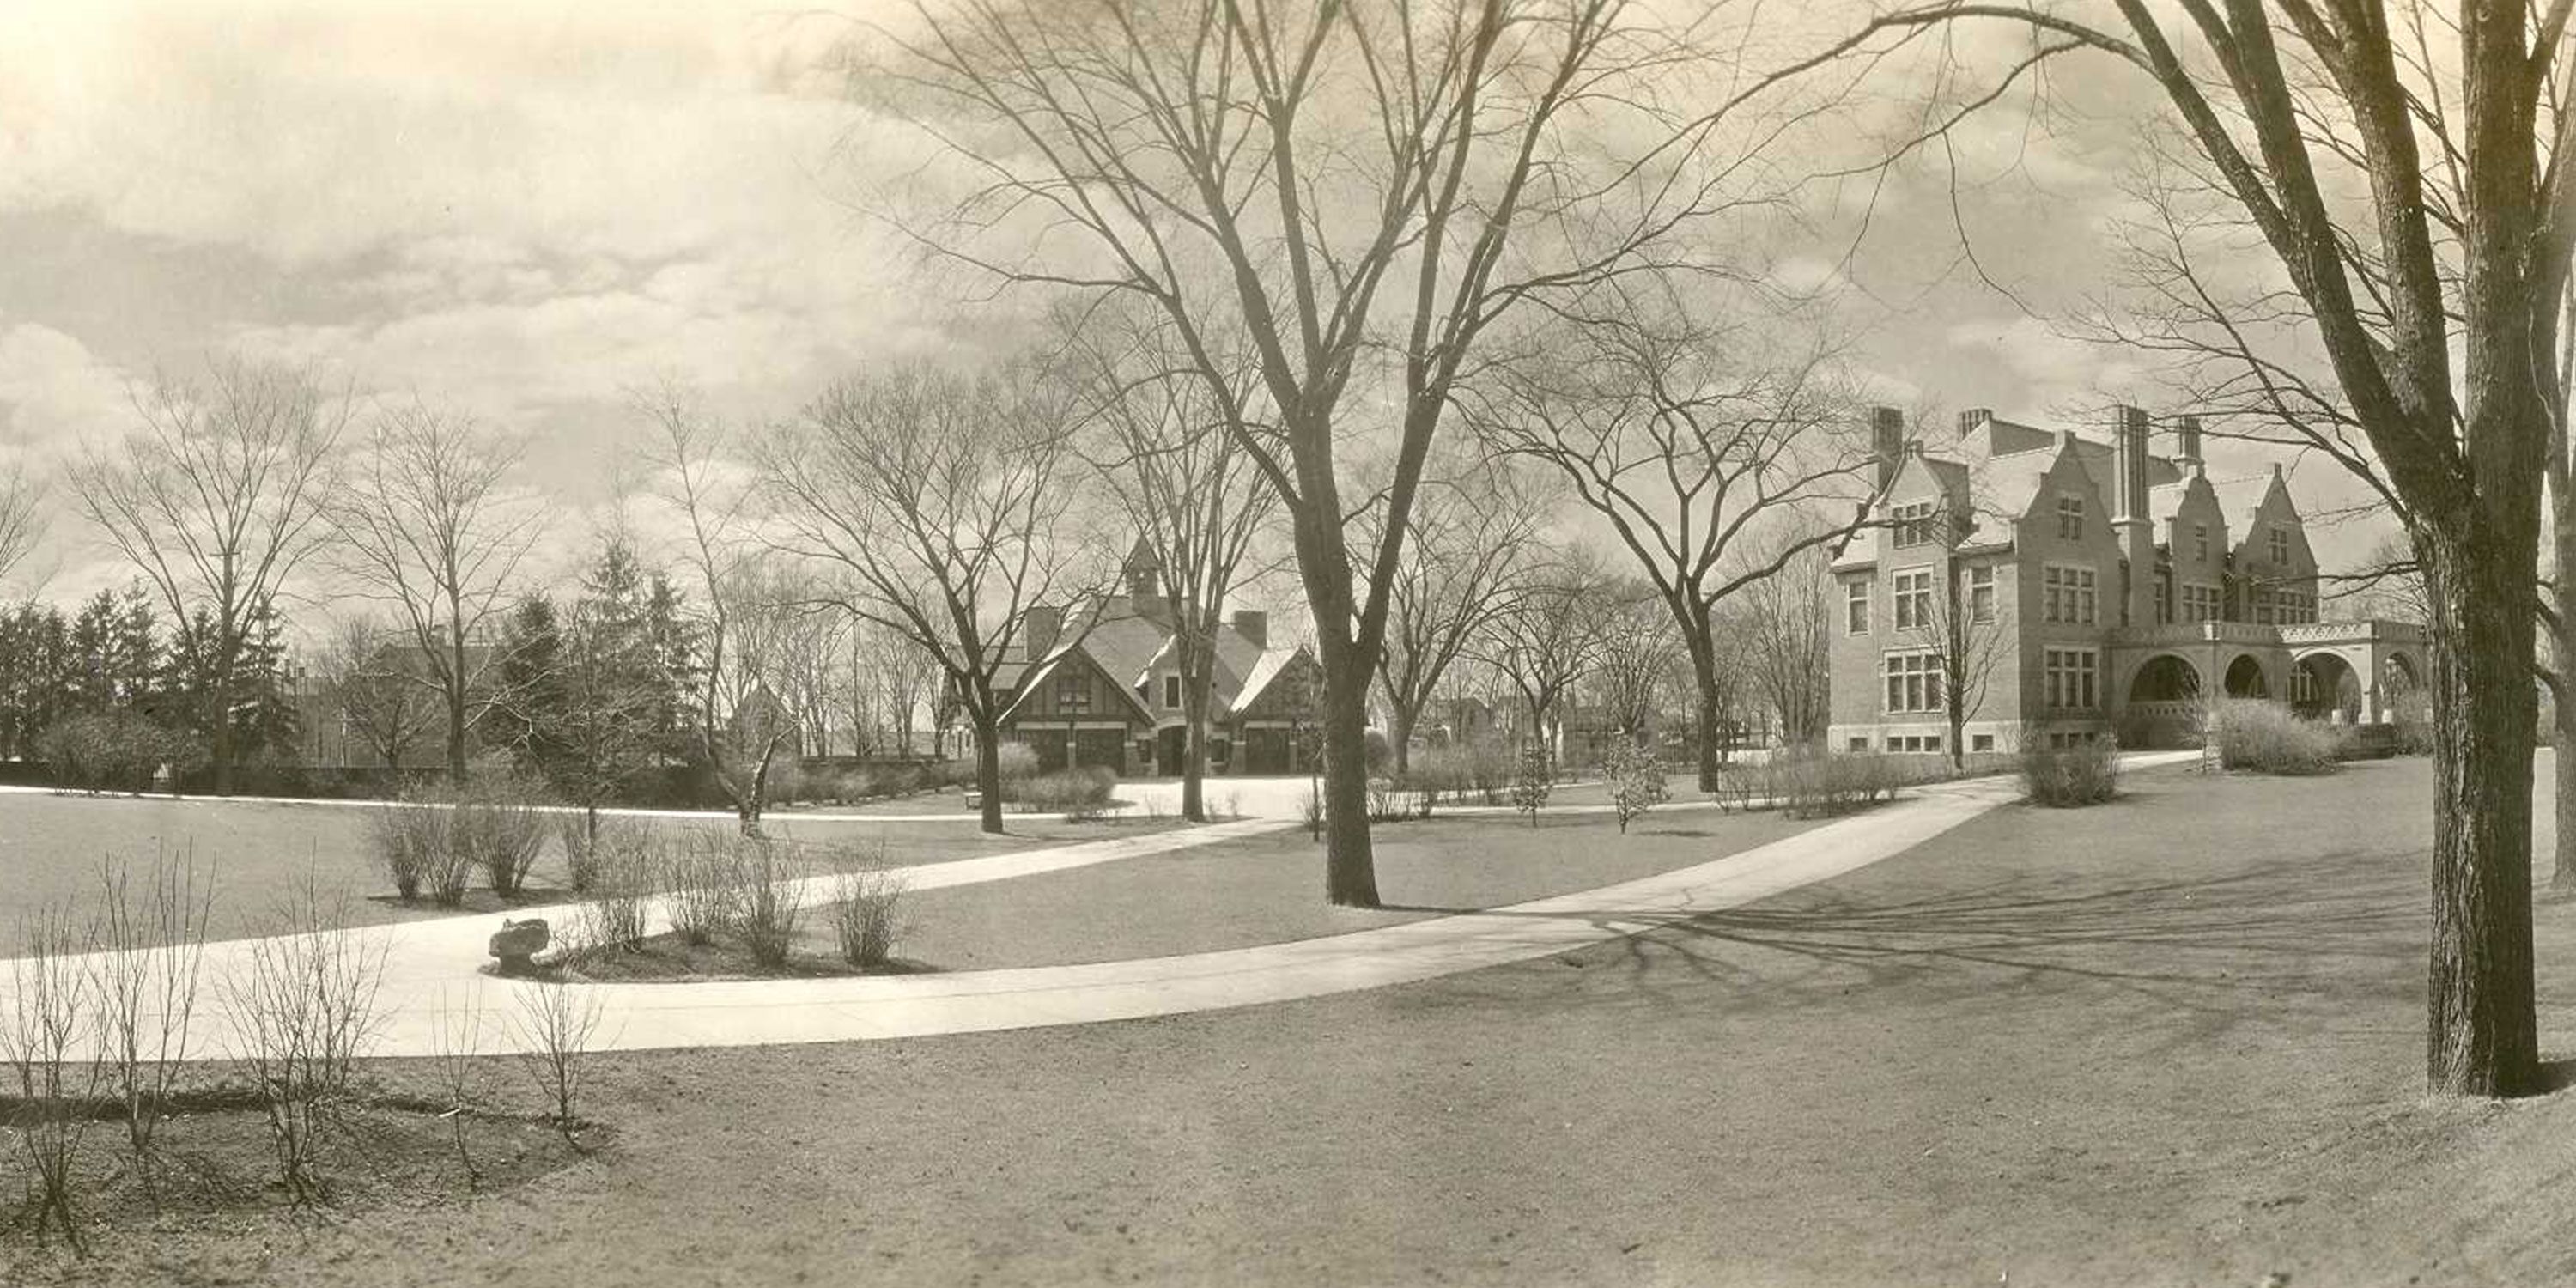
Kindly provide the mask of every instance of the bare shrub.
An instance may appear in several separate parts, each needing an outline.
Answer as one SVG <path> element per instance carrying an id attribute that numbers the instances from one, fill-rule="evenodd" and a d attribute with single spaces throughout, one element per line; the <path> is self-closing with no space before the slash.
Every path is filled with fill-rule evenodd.
<path id="1" fill-rule="evenodd" d="M 531 986 L 520 991 L 513 1023 L 521 1043 L 521 1067 L 535 1083 L 551 1108 L 551 1119 L 568 1142 L 578 1144 L 575 1134 L 582 1122 L 576 1113 L 584 1059 L 602 1021 L 602 1005 L 597 994 L 581 986 L 557 984 Z"/>
<path id="2" fill-rule="evenodd" d="M 731 930 L 759 967 L 774 970 L 784 968 L 805 908 L 801 882 L 807 871 L 802 852 L 793 843 L 752 838 L 740 838 L 734 870 L 741 877 Z"/>
<path id="3" fill-rule="evenodd" d="M 417 790 L 371 810 L 369 838 L 399 897 L 407 902 L 417 899 L 426 886 L 442 906 L 453 906 L 462 899 L 464 866 L 455 857 L 453 846 L 453 816 L 438 792 Z"/>
<path id="4" fill-rule="evenodd" d="M 1632 821 L 1670 797 L 1664 769 L 1650 751 L 1640 747 L 1624 736 L 1613 741 L 1605 767 L 1612 790 L 1614 810 L 1620 832 L 1625 835 Z"/>
<path id="5" fill-rule="evenodd" d="M 2217 748 L 2222 768 L 2267 774 L 2299 776 L 2335 772 L 2341 744 L 2336 729 L 2321 722 L 2299 718 L 2288 706 L 2262 699 L 2214 699 L 2205 705 L 2205 735 Z"/>
<path id="6" fill-rule="evenodd" d="M 909 888 L 909 877 L 889 865 L 886 847 L 879 842 L 858 852 L 855 864 L 845 860 L 833 886 L 830 916 L 840 954 L 849 964 L 864 968 L 884 965 L 891 959 L 893 945 L 904 931 L 900 905 Z"/>
<path id="7" fill-rule="evenodd" d="M 25 954 L 10 962 L 13 979 L 9 1010 L 0 1024 L 0 1049 L 15 1083 L 16 1099 L 7 1121 L 25 1156 L 39 1239 L 51 1222 L 77 1250 L 83 1246 L 75 1211 L 81 1149 L 106 1087 L 104 1066 L 80 1051 L 94 1029 L 92 983 L 79 958 L 97 945 L 96 924 L 77 919 L 68 905 L 43 905 L 27 915 L 24 925 Z"/>
<path id="8" fill-rule="evenodd" d="M 213 882 L 199 883 L 192 846 L 176 864 L 160 850 L 139 889 L 130 881 L 127 867 L 110 859 L 101 862 L 102 912 L 93 986 L 101 1012 L 101 1038 L 110 1087 L 123 1111 L 135 1175 L 148 1198 L 159 1199 L 153 1134 L 188 1052 L 189 1031 L 199 992 L 200 971 L 211 910 Z"/>
<path id="9" fill-rule="evenodd" d="M 1539 814 L 1552 791 L 1553 776 L 1549 754 L 1544 745 L 1533 741 L 1521 751 L 1511 787 L 1512 802 L 1516 809 L 1528 815 L 1532 828 L 1537 826 Z"/>
<path id="10" fill-rule="evenodd" d="M 299 882 L 281 908 L 269 936 L 252 942 L 247 971 L 226 981 L 225 998 L 237 1048 L 233 1054 L 261 1098 L 281 1179 L 294 1205 L 307 1206 L 329 1198 L 320 1163 L 326 1136 L 342 1122 L 357 1061 L 372 1041 L 377 1023 L 375 1001 L 382 974 L 385 949 L 352 930 L 344 897 L 325 898 L 310 878 Z"/>
<path id="11" fill-rule="evenodd" d="M 466 988 L 461 1002 L 455 1002 L 443 987 L 431 1031 L 431 1061 L 447 1106 L 441 1114 L 450 1124 L 451 1142 L 470 1189 L 479 1188 L 481 1174 L 471 1155 L 469 1130 L 471 1114 L 483 1096 L 484 1072 L 479 1056 L 483 1015 L 480 993 Z"/>
<path id="12" fill-rule="evenodd" d="M 674 929 L 685 945 L 705 946 L 734 919 L 741 883 L 734 837 L 705 830 L 694 830 L 684 833 L 679 843 L 668 848 L 663 880 L 668 890 L 666 902 Z"/>
<path id="13" fill-rule="evenodd" d="M 2110 800 L 2116 795 L 2119 770 L 2116 742 L 2108 737 L 2087 738 L 2056 748 L 2048 747 L 2045 733 L 2035 730 L 2024 732 L 2021 757 L 2025 796 L 2034 803 L 2055 808 L 2082 807 Z"/>
<path id="14" fill-rule="evenodd" d="M 494 892 L 512 898 L 521 892 L 527 875 L 542 851 L 546 828 L 545 796 L 532 784 L 498 775 L 471 785 L 456 804 L 453 827 L 455 847 L 471 866 L 481 868 Z"/>
<path id="15" fill-rule="evenodd" d="M 659 867 L 657 837 L 648 828 L 636 827 L 612 832 L 603 827 L 596 840 L 587 896 L 581 907 L 578 946 L 583 953 L 613 948 L 630 952 L 638 950 L 646 936 L 648 903 Z"/>

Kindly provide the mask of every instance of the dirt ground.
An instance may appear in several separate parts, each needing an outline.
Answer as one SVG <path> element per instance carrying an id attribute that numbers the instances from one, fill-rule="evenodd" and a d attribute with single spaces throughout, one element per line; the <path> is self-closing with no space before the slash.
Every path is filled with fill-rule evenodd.
<path id="1" fill-rule="evenodd" d="M 1908 854 L 1777 900 L 1562 956 L 1413 985 L 1268 1007 L 1119 1024 L 843 1046 L 633 1055 L 597 1061 L 588 1095 L 616 1142 L 581 1165 L 504 1196 L 363 1212 L 300 1231 L 261 1223 L 101 1241 L 95 1261 L 21 1263 L 34 1278 L 303 1284 L 588 1283 L 1458 1283 L 2250 1285 L 2277 1271 L 2295 1285 L 2576 1283 L 2563 1197 L 2576 1177 L 2576 1092 L 2508 1104 L 2428 1102 L 2421 1088 L 2428 765 L 2366 764 L 2317 780 L 2206 779 L 2175 771 L 2135 777 L 2125 800 L 2080 812 L 2005 807 Z M 2544 1050 L 2560 1059 L 2576 1047 L 2576 903 L 2543 903 L 2539 923 Z"/>

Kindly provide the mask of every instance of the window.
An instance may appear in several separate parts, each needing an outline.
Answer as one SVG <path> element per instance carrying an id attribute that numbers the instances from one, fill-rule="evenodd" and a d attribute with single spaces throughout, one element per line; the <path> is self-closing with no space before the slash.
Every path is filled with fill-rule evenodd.
<path id="1" fill-rule="evenodd" d="M 1887 750 L 1891 752 L 1918 753 L 1928 752 L 1936 753 L 1941 750 L 1942 737 L 1936 735 L 1888 735 L 1887 740 Z"/>
<path id="2" fill-rule="evenodd" d="M 1163 704 L 1166 709 L 1179 709 L 1182 705 L 1182 684 L 1181 677 L 1174 675 L 1164 676 L 1164 699 Z"/>
<path id="3" fill-rule="evenodd" d="M 1996 605 L 1996 579 L 1994 566 L 1988 565 L 1970 569 L 1967 576 L 1967 595 L 1971 620 L 1982 623 L 1994 620 Z"/>
<path id="4" fill-rule="evenodd" d="M 1971 749 L 1976 752 L 1990 752 L 1994 750 L 1995 744 L 1994 734 L 1976 734 L 1971 736 Z"/>
<path id="5" fill-rule="evenodd" d="M 2304 665 L 2292 668 L 2289 684 L 2289 700 L 2296 705 L 2314 702 L 2317 697 L 2317 686 L 2315 674 Z"/>
<path id="6" fill-rule="evenodd" d="M 1898 630 L 1925 628 L 1931 625 L 1932 599 L 1932 573 L 1928 568 L 1897 572 L 1894 576 L 1894 623 Z"/>
<path id="7" fill-rule="evenodd" d="M 2219 621 L 2221 614 L 2221 595 L 2218 586 L 2186 583 L 2180 587 L 2181 605 L 2181 620 L 2189 622 Z"/>
<path id="8" fill-rule="evenodd" d="M 2085 503 L 2080 497 L 2060 496 L 2056 503 L 2056 509 L 2059 537 L 2068 540 L 2081 540 L 2084 533 Z"/>
<path id="9" fill-rule="evenodd" d="M 2253 602 L 2252 620 L 2257 624 L 2270 625 L 2277 623 L 2274 592 L 2267 587 L 2254 590 L 2252 594 Z"/>
<path id="10" fill-rule="evenodd" d="M 1928 500 L 1895 506 L 1892 510 L 1895 544 L 1900 547 L 1916 546 L 1930 544 L 1936 540 L 1935 521 L 1936 503 Z"/>
<path id="11" fill-rule="evenodd" d="M 2277 527 L 2268 531 L 2267 536 L 2268 550 L 2270 562 L 2276 566 L 2287 565 L 2290 561 L 2290 550 L 2289 533 L 2285 530 Z"/>
<path id="12" fill-rule="evenodd" d="M 1865 736 L 1853 736 L 1848 738 L 1846 747 L 1847 751 L 1857 753 L 1869 751 L 1869 739 Z"/>
<path id="13" fill-rule="evenodd" d="M 1865 581 L 1853 581 L 1846 584 L 1846 623 L 1847 635 L 1864 635 L 1869 633 L 1869 583 Z"/>
<path id="14" fill-rule="evenodd" d="M 1893 713 L 1919 713 L 1940 711 L 1942 703 L 1942 683 L 1936 656 L 1929 652 L 1892 653 L 1885 657 L 1886 711 Z"/>
<path id="15" fill-rule="evenodd" d="M 1058 709 L 1064 712 L 1089 712 L 1092 704 L 1091 688 L 1086 677 L 1078 674 L 1068 674 L 1057 677 L 1055 687 L 1055 702 Z"/>
<path id="16" fill-rule="evenodd" d="M 2044 568 L 2043 584 L 2044 621 L 2074 624 L 2092 624 L 2097 621 L 2098 611 L 2097 577 L 2095 569 L 2060 565 L 2049 565 Z"/>
<path id="17" fill-rule="evenodd" d="M 2091 710 L 2097 706 L 2098 653 L 2092 649 L 2051 649 L 2044 653 L 2044 675 L 2048 707 L 2055 710 Z"/>
<path id="18" fill-rule="evenodd" d="M 2195 553 L 2194 557 L 2197 562 L 2206 563 L 2209 558 L 2209 539 L 2207 526 L 2195 524 L 2193 528 L 2193 533 Z"/>

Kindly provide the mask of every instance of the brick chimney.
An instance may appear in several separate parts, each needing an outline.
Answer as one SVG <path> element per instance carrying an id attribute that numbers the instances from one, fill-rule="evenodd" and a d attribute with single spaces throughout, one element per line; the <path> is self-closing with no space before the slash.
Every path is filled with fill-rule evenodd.
<path id="1" fill-rule="evenodd" d="M 2184 414 L 2175 418 L 2175 430 L 2178 442 L 2177 458 L 2186 468 L 2186 472 L 2202 462 L 2202 427 L 2200 418 L 2194 414 Z"/>
<path id="2" fill-rule="evenodd" d="M 1967 409 L 1959 413 L 1957 419 L 1957 434 L 1962 440 L 1987 422 L 1993 419 L 1993 412 L 1991 408 L 1978 407 Z"/>
<path id="3" fill-rule="evenodd" d="M 1237 634 L 1256 647 L 1267 649 L 1267 611 L 1236 609 L 1232 615 L 1232 624 Z"/>
<path id="4" fill-rule="evenodd" d="M 1876 464 L 1876 486 L 1882 493 L 1889 487 L 1904 457 L 1904 425 L 1902 412 L 1896 408 L 1879 405 L 1871 410 L 1871 451 Z"/>
<path id="5" fill-rule="evenodd" d="M 1063 619 L 1063 609 L 1051 606 L 1033 606 L 1025 611 L 1023 623 L 1026 659 L 1033 661 L 1042 659 L 1054 647 L 1061 635 Z"/>
<path id="6" fill-rule="evenodd" d="M 2113 409 L 2112 523 L 2128 567 L 2123 606 L 2123 624 L 2145 626 L 2154 624 L 2155 552 L 2152 525 L 2148 505 L 2148 459 L 2149 421 L 2143 409 L 2123 404 Z"/>

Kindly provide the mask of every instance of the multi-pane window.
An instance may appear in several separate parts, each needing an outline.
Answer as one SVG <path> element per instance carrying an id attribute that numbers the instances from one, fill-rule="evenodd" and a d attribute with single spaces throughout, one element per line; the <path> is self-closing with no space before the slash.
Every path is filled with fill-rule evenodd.
<path id="1" fill-rule="evenodd" d="M 2277 614 L 2275 592 L 2267 587 L 2255 589 L 2252 593 L 2253 605 L 2252 618 L 2255 623 L 2266 625 L 2276 624 L 2281 620 Z"/>
<path id="2" fill-rule="evenodd" d="M 2267 533 L 2268 550 L 2270 562 L 2275 565 L 2287 565 L 2290 561 L 2290 549 L 2289 534 L 2286 530 L 2275 527 Z"/>
<path id="3" fill-rule="evenodd" d="M 1163 704 L 1166 709 L 1177 709 L 1182 706 L 1182 679 L 1176 675 L 1164 676 L 1164 689 Z"/>
<path id="4" fill-rule="evenodd" d="M 1869 583 L 1863 579 L 1846 583 L 1846 634 L 1861 635 L 1869 633 Z"/>
<path id="5" fill-rule="evenodd" d="M 1900 547 L 1929 544 L 1937 539 L 1935 524 L 1936 504 L 1930 500 L 1894 506 L 1892 510 L 1895 544 Z"/>
<path id="6" fill-rule="evenodd" d="M 2048 707 L 2055 710 L 2092 710 L 2097 704 L 2098 651 L 2091 649 L 2065 649 L 2051 648 L 2044 651 L 2044 674 Z"/>
<path id="7" fill-rule="evenodd" d="M 2181 607 L 2181 620 L 2187 622 L 2199 622 L 2219 620 L 2221 613 L 2221 593 L 2218 586 L 2186 583 L 2180 587 Z"/>
<path id="8" fill-rule="evenodd" d="M 1936 753 L 1942 750 L 1943 737 L 1939 734 L 1921 735 L 1891 735 L 1887 737 L 1887 750 L 1891 752 L 1916 753 Z"/>
<path id="9" fill-rule="evenodd" d="M 1996 608 L 1996 575 L 1994 566 L 1986 565 L 1970 569 L 1967 575 L 1967 597 L 1970 619 L 1976 622 L 1989 622 L 1994 620 Z"/>
<path id="10" fill-rule="evenodd" d="M 2092 624 L 2097 621 L 2098 603 L 2096 571 L 2091 568 L 2048 564 L 2043 571 L 2043 616 L 2045 621 L 2074 624 Z"/>
<path id="11" fill-rule="evenodd" d="M 1885 659 L 1886 711 L 1890 713 L 1927 713 L 1941 710 L 1942 682 L 1936 655 L 1930 652 L 1889 653 Z"/>
<path id="12" fill-rule="evenodd" d="M 1091 708 L 1092 698 L 1091 687 L 1086 677 L 1078 674 L 1066 674 L 1057 677 L 1055 685 L 1055 702 L 1059 711 L 1070 712 L 1088 712 Z"/>
<path id="13" fill-rule="evenodd" d="M 1894 575 L 1894 622 L 1897 629 L 1919 629 L 1932 625 L 1932 573 L 1928 568 L 1899 572 Z"/>
<path id="14" fill-rule="evenodd" d="M 2196 525 L 2193 528 L 2195 555 L 2195 561 L 2205 564 L 2209 558 L 2209 537 L 2207 525 Z"/>
<path id="15" fill-rule="evenodd" d="M 2080 497 L 2062 496 L 2057 499 L 2056 510 L 2059 537 L 2068 540 L 2082 540 L 2084 530 L 2085 504 Z"/>

